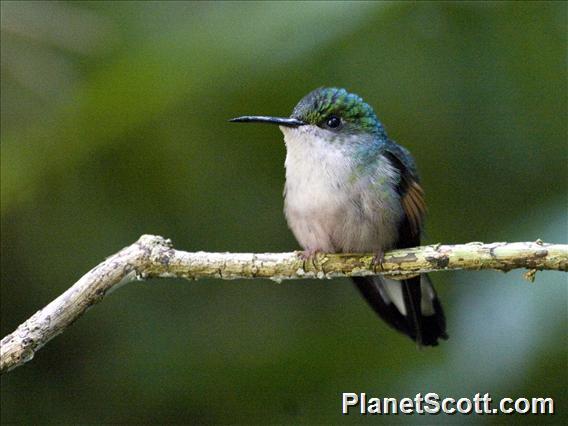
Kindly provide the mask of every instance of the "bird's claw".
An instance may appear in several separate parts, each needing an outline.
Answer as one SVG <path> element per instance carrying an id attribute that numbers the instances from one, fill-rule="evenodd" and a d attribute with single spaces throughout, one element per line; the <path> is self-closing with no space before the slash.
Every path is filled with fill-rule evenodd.
<path id="1" fill-rule="evenodd" d="M 307 261 L 311 263 L 314 268 L 314 269 L 318 269 L 315 261 L 317 255 L 320 251 L 316 249 L 307 249 L 305 250 L 300 252 L 298 256 L 304 261 L 304 270 Z"/>
<path id="2" fill-rule="evenodd" d="M 381 269 L 382 271 L 384 259 L 384 252 L 382 251 L 378 251 L 380 252 L 375 253 L 371 261 L 371 269 L 372 267 L 374 273 L 377 273 L 377 269 Z"/>

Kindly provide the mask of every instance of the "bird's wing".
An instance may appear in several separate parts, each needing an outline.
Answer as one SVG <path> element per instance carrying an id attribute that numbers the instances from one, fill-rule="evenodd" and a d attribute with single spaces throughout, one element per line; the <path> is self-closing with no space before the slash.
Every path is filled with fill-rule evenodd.
<path id="1" fill-rule="evenodd" d="M 397 146 L 388 150 L 383 154 L 398 171 L 400 178 L 396 189 L 397 189 L 405 215 L 405 217 L 398 228 L 403 232 L 399 234 L 403 237 L 397 248 L 411 247 L 420 244 L 420 237 L 426 212 L 426 205 L 423 191 L 411 157 L 408 152 L 404 152 L 402 147 Z"/>
<path id="2" fill-rule="evenodd" d="M 354 279 L 356 286 L 377 314 L 390 325 L 408 336 L 420 345 L 437 345 L 439 338 L 446 339 L 444 314 L 429 277 L 424 274 L 411 279 L 400 281 L 391 280 L 379 276 L 375 277 L 363 277 Z M 403 218 L 399 224 L 398 237 L 395 248 L 403 248 L 416 246 L 420 244 L 420 236 L 426 211 L 424 193 L 419 183 L 418 177 L 410 154 L 398 145 L 392 144 L 383 154 L 398 171 L 400 177 L 397 187 L 404 213 Z"/>

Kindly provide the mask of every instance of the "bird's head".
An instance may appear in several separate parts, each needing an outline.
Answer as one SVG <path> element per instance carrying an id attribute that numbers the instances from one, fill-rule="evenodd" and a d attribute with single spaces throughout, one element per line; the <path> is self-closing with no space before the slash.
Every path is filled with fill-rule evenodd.
<path id="1" fill-rule="evenodd" d="M 331 141 L 350 139 L 352 136 L 367 135 L 382 137 L 386 136 L 384 129 L 372 108 L 357 95 L 349 92 L 342 88 L 319 88 L 306 95 L 295 107 L 290 117 L 286 118 L 263 116 L 244 116 L 229 120 L 233 122 L 255 122 L 279 125 L 285 135 L 290 132 L 297 132 L 315 134 L 320 138 Z"/>

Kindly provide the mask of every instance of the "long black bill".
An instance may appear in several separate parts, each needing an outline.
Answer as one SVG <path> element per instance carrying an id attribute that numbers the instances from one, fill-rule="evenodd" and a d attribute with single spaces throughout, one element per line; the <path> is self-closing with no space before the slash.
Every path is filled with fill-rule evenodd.
<path id="1" fill-rule="evenodd" d="M 230 122 L 247 123 L 266 123 L 295 128 L 306 124 L 305 122 L 292 118 L 286 118 L 263 116 L 243 116 L 235 118 L 229 120 Z"/>

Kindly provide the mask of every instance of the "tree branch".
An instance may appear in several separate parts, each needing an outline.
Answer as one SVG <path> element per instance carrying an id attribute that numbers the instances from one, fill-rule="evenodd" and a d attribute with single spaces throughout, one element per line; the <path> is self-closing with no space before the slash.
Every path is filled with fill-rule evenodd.
<path id="1" fill-rule="evenodd" d="M 0 375 L 29 361 L 40 348 L 74 322 L 89 308 L 102 300 L 104 296 L 125 283 L 150 278 L 183 278 L 193 280 L 203 278 L 237 279 L 248 278 L 266 278 L 279 282 L 286 279 L 347 277 L 383 274 L 399 279 L 420 273 L 437 271 L 466 269 L 470 270 L 491 269 L 506 271 L 518 268 L 530 269 L 525 278 L 533 280 L 537 270 L 547 270 L 568 271 L 568 245 L 546 244 L 541 241 L 518 243 L 473 243 L 458 245 L 433 245 L 386 252 L 381 265 L 373 265 L 373 254 L 317 254 L 313 260 L 302 260 L 297 252 L 256 254 L 189 252 L 174 250 L 170 241 L 158 236 L 144 235 L 135 243 L 123 249 L 95 267 L 61 295 L 31 317 L 0 342 Z"/>

